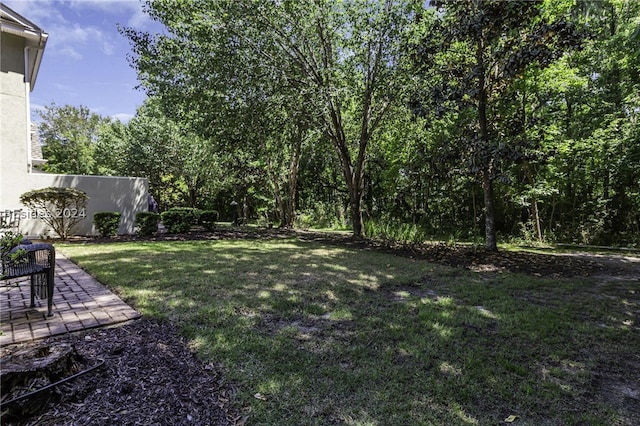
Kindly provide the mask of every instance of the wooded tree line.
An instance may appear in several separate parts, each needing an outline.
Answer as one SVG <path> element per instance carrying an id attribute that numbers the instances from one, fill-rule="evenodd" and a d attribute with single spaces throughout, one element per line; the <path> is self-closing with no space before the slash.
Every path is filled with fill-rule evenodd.
<path id="1" fill-rule="evenodd" d="M 163 209 L 180 205 L 217 210 L 230 217 L 232 199 L 240 203 L 245 217 L 288 225 L 349 227 L 357 235 L 410 225 L 423 237 L 484 238 L 486 248 L 493 251 L 499 238 L 640 246 L 640 16 L 640 2 L 624 0 L 592 1 L 557 0 L 517 1 L 470 0 L 425 2 L 416 0 L 287 1 L 221 0 L 184 1 L 156 0 L 147 2 L 147 13 L 166 27 L 162 35 L 121 28 L 132 44 L 131 62 L 149 99 L 127 124 L 98 117 L 82 107 L 47 107 L 40 131 L 51 172 L 147 176 L 151 190 Z M 63 128 L 73 118 L 77 125 Z"/>

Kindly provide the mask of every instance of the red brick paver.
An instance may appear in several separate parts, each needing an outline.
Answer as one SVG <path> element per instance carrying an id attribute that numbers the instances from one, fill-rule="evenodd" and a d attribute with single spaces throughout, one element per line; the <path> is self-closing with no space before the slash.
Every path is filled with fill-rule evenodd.
<path id="1" fill-rule="evenodd" d="M 55 287 L 53 301 L 53 317 L 46 317 L 46 300 L 36 300 L 36 308 L 30 308 L 29 277 L 1 282 L 0 289 L 0 346 L 45 338 L 50 336 L 123 322 L 140 317 L 139 313 L 130 307 L 114 294 L 72 262 L 59 253 L 56 253 L 56 264 Z"/>

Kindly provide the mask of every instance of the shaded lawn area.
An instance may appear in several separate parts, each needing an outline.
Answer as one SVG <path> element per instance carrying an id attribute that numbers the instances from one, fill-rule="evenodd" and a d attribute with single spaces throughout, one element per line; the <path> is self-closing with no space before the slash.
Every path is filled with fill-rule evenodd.
<path id="1" fill-rule="evenodd" d="M 549 279 L 510 273 L 476 273 L 371 250 L 356 249 L 290 239 L 151 242 L 104 244 L 58 244 L 58 248 L 145 315 L 176 323 L 205 362 L 219 365 L 227 379 L 237 384 L 236 404 L 248 414 L 248 424 L 273 425 L 362 425 L 501 424 L 511 415 L 519 425 L 636 424 L 639 420 L 637 379 L 640 373 L 639 292 L 639 282 L 557 278 Z"/>

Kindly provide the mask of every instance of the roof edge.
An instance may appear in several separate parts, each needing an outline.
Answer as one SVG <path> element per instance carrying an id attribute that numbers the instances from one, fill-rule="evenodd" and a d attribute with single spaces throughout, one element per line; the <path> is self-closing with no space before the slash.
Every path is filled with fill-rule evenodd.
<path id="1" fill-rule="evenodd" d="M 48 38 L 48 34 L 35 24 L 23 16 L 14 11 L 3 3 L 0 3 L 0 31 L 6 33 L 21 37 L 26 40 L 25 52 L 27 69 L 25 69 L 25 82 L 30 83 L 30 90 L 32 91 L 36 82 L 40 66 Z M 28 50 L 35 50 L 35 55 L 29 55 Z"/>

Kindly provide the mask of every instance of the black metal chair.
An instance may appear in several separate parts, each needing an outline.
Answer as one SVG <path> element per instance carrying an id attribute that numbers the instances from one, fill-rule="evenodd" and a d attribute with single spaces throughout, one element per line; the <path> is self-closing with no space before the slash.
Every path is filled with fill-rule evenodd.
<path id="1" fill-rule="evenodd" d="M 9 251 L 7 255 L 2 256 L 2 266 L 0 277 L 3 280 L 7 280 L 20 277 L 30 276 L 30 295 L 31 307 L 35 307 L 35 296 L 42 300 L 47 299 L 48 316 L 53 316 L 52 308 L 53 302 L 55 267 L 55 249 L 53 245 L 45 243 L 31 243 L 27 241 L 23 242 Z"/>

